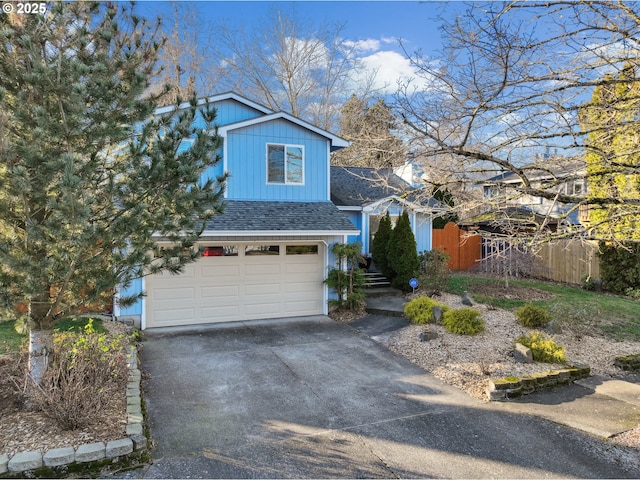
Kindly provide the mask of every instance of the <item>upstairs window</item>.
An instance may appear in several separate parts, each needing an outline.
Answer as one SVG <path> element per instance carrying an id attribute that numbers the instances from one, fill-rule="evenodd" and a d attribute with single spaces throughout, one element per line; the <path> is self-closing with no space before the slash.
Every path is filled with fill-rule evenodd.
<path id="1" fill-rule="evenodd" d="M 275 144 L 267 144 L 267 183 L 303 185 L 304 181 L 304 151 L 302 146 Z"/>

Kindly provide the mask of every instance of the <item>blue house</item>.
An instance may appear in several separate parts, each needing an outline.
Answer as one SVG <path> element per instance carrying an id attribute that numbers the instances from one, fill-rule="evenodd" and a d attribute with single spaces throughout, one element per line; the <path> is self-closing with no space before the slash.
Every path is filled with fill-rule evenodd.
<path id="1" fill-rule="evenodd" d="M 225 194 L 225 211 L 207 224 L 198 244 L 203 256 L 178 275 L 164 273 L 146 276 L 133 284 L 127 293 L 145 291 L 147 295 L 134 306 L 120 309 L 116 303 L 113 311 L 117 317 L 131 317 L 143 328 L 299 316 L 327 315 L 329 292 L 324 282 L 329 267 L 335 265 L 329 249 L 332 244 L 360 240 L 368 248 L 371 225 L 367 217 L 382 211 L 384 204 L 410 205 L 400 198 L 379 199 L 379 205 L 367 204 L 358 209 L 344 203 L 344 195 L 338 195 L 340 207 L 332 202 L 334 172 L 329 163 L 330 152 L 349 145 L 345 140 L 284 112 L 276 112 L 234 93 L 225 93 L 207 99 L 217 110 L 218 132 L 223 139 L 222 161 L 204 173 L 211 178 L 226 172 L 230 173 Z M 416 209 L 414 217 L 414 227 L 421 249 L 430 249 L 430 221 Z M 158 114 L 167 113 L 169 109 L 159 109 Z"/>

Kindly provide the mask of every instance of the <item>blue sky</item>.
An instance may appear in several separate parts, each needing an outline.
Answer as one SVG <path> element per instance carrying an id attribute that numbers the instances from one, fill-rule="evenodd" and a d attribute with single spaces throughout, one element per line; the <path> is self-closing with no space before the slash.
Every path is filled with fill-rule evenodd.
<path id="1" fill-rule="evenodd" d="M 263 18 L 275 7 L 287 13 L 295 12 L 299 18 L 311 20 L 314 24 L 331 23 L 344 24 L 344 41 L 356 42 L 359 48 L 359 56 L 368 67 L 377 71 L 377 81 L 379 85 L 395 86 L 398 78 L 408 78 L 412 76 L 412 69 L 397 42 L 401 38 L 409 51 L 420 49 L 428 56 L 441 47 L 437 16 L 443 13 L 451 19 L 457 10 L 463 7 L 462 3 L 452 2 L 377 1 L 248 1 L 199 1 L 194 3 L 201 14 L 205 23 L 228 19 L 233 22 L 241 22 L 245 30 Z M 163 11 L 169 11 L 169 2 L 152 2 L 139 2 L 139 12 L 145 15 L 162 15 Z"/>

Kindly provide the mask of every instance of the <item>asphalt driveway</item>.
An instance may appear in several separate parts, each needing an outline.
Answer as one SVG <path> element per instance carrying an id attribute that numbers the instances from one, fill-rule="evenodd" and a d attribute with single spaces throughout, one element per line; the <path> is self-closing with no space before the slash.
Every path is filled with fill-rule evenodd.
<path id="1" fill-rule="evenodd" d="M 600 442 L 578 432 L 537 417 L 499 411 L 435 379 L 416 366 L 388 351 L 363 333 L 325 317 L 248 322 L 189 329 L 148 330 L 140 357 L 147 377 L 143 384 L 151 433 L 155 444 L 152 465 L 139 474 L 146 478 L 414 478 L 437 477 L 478 478 L 533 478 L 548 477 L 611 478 L 640 477 L 640 471 L 631 471 L 613 461 Z"/>

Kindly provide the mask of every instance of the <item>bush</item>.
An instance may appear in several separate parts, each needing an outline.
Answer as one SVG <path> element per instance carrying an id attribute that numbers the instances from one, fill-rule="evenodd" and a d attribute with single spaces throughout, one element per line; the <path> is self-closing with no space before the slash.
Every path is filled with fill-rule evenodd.
<path id="1" fill-rule="evenodd" d="M 519 322 L 524 326 L 530 328 L 537 328 L 546 326 L 551 319 L 550 313 L 543 307 L 528 303 L 516 310 L 516 316 Z"/>
<path id="2" fill-rule="evenodd" d="M 123 335 L 113 336 L 96 333 L 90 321 L 85 328 L 85 333 L 62 332 L 53 334 L 53 350 L 50 354 L 49 367 L 35 393 L 35 404 L 48 416 L 53 419 L 64 429 L 75 429 L 84 427 L 93 421 L 116 395 L 121 395 L 126 386 L 128 372 L 126 342 Z"/>
<path id="3" fill-rule="evenodd" d="M 415 238 L 412 232 L 408 214 L 405 210 L 400 217 L 391 235 L 389 246 L 389 254 L 388 259 L 390 263 L 390 269 L 392 272 L 392 285 L 396 288 L 400 289 L 405 292 L 412 291 L 409 283 L 410 279 L 418 275 L 419 269 L 419 263 Z"/>
<path id="4" fill-rule="evenodd" d="M 610 245 L 603 242 L 600 242 L 598 255 L 599 259 L 601 278 L 606 289 L 617 294 L 625 294 L 628 288 L 635 289 L 640 289 L 640 242 L 623 242 L 621 246 Z"/>
<path id="5" fill-rule="evenodd" d="M 528 336 L 521 336 L 515 341 L 531 349 L 534 361 L 546 363 L 558 363 L 562 364 L 566 363 L 565 349 L 559 345 L 552 339 L 546 336 L 542 333 L 538 331 L 531 331 Z"/>
<path id="6" fill-rule="evenodd" d="M 333 300 L 329 300 L 329 305 L 339 308 L 345 308 L 351 310 L 356 310 L 361 307 L 364 302 L 365 298 L 364 290 L 366 282 L 364 272 L 358 267 L 362 258 L 360 242 L 348 244 L 336 243 L 332 245 L 331 252 L 333 253 L 337 268 L 331 268 L 325 281 L 326 284 L 336 292 L 337 299 Z M 345 263 L 347 268 L 343 270 Z"/>
<path id="7" fill-rule="evenodd" d="M 405 304 L 404 309 L 404 313 L 405 317 L 415 324 L 425 324 L 432 323 L 434 320 L 433 308 L 437 306 L 442 309 L 443 313 L 449 310 L 448 306 L 433 300 L 427 297 L 419 297 Z"/>
<path id="8" fill-rule="evenodd" d="M 371 250 L 373 262 L 383 275 L 390 278 L 390 271 L 388 253 L 389 246 L 392 230 L 389 212 L 387 211 L 386 215 L 381 219 L 377 230 L 372 241 Z"/>
<path id="9" fill-rule="evenodd" d="M 423 274 L 421 277 L 421 285 L 433 294 L 439 294 L 447 288 L 451 276 L 451 272 L 448 267 L 450 256 L 442 250 L 437 248 L 430 251 L 423 252 L 419 255 L 420 269 Z"/>
<path id="10" fill-rule="evenodd" d="M 469 308 L 464 308 L 456 310 L 450 310 L 444 313 L 442 322 L 446 330 L 451 333 L 463 335 L 475 335 L 484 331 L 484 322 L 480 317 L 480 313 L 477 309 Z"/>

